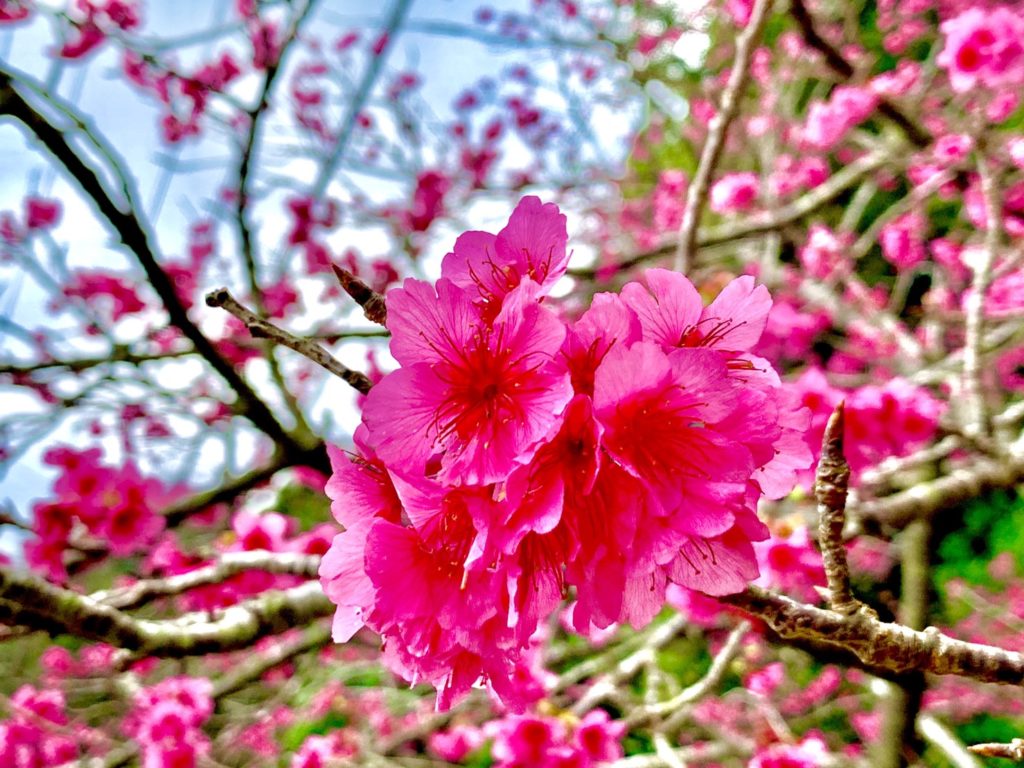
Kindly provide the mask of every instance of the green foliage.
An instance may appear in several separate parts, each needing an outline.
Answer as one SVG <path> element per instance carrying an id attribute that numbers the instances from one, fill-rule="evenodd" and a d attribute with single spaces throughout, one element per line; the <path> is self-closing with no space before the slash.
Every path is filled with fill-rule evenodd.
<path id="1" fill-rule="evenodd" d="M 468 768 L 489 768 L 495 763 L 491 755 L 491 742 L 487 741 L 486 743 L 463 759 L 460 764 Z"/>
<path id="2" fill-rule="evenodd" d="M 933 576 L 939 594 L 945 594 L 945 586 L 951 579 L 960 579 L 970 584 L 999 589 L 999 584 L 988 572 L 989 563 L 1000 552 L 1011 552 L 1019 569 L 1024 569 L 1024 498 L 1015 492 L 999 490 L 972 501 L 964 508 L 962 525 L 945 535 L 938 546 Z"/>
<path id="3" fill-rule="evenodd" d="M 306 531 L 330 519 L 330 500 L 322 493 L 318 492 L 306 485 L 298 483 L 291 483 L 283 487 L 278 493 L 275 508 L 297 521 L 301 530 Z"/>
<path id="4" fill-rule="evenodd" d="M 341 713 L 334 711 L 330 711 L 320 720 L 308 722 L 297 722 L 282 733 L 280 739 L 281 746 L 288 751 L 296 751 L 308 737 L 314 735 L 325 735 L 344 727 L 348 722 L 347 718 Z"/>

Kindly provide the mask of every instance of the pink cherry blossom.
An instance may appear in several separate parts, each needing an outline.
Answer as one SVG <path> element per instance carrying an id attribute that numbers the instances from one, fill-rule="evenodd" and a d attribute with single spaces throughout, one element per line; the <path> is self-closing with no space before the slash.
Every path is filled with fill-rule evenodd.
<path id="1" fill-rule="evenodd" d="M 712 186 L 710 193 L 710 209 L 721 214 L 740 212 L 749 209 L 757 198 L 760 183 L 757 174 L 749 172 L 727 174 L 720 179 Z"/>
<path id="2" fill-rule="evenodd" d="M 434 683 L 441 708 L 478 681 L 485 681 L 504 706 L 520 711 L 544 692 L 544 682 L 530 669 L 532 639 L 572 586 L 577 594 L 571 623 L 579 631 L 590 632 L 625 622 L 641 628 L 661 610 L 670 583 L 721 595 L 739 590 L 759 574 L 753 543 L 768 535 L 754 511 L 759 495 L 784 496 L 811 458 L 800 436 L 809 418 L 795 395 L 784 390 L 768 362 L 749 353 L 762 333 L 772 301 L 749 276 L 730 282 L 708 307 L 685 276 L 656 268 L 623 288 L 622 295 L 598 294 L 589 309 L 567 325 L 549 309 L 544 287 L 534 282 L 533 254 L 554 248 L 562 265 L 564 220 L 557 211 L 527 197 L 501 234 L 470 233 L 459 240 L 436 287 L 413 279 L 387 294 L 392 354 L 401 366 L 376 384 L 366 401 L 353 456 L 332 451 L 333 476 L 327 487 L 338 522 L 345 526 L 324 556 L 320 574 L 326 593 L 336 603 L 335 639 L 345 640 L 365 625 L 386 637 L 385 661 L 397 674 Z M 485 252 L 493 276 L 509 276 L 508 283 L 484 282 L 467 263 Z M 551 744 L 557 759 L 585 759 L 561 742 Z"/>
<path id="3" fill-rule="evenodd" d="M 990 9 L 973 7 L 942 23 L 941 30 L 945 38 L 945 44 L 937 59 L 938 65 L 948 71 L 951 85 L 956 92 L 964 93 L 979 85 L 994 88 L 1009 85 L 1019 85 L 1024 79 L 1024 16 L 1008 7 L 998 6 Z"/>
<path id="4" fill-rule="evenodd" d="M 442 277 L 435 292 L 428 284 L 411 280 L 388 294 L 388 324 L 392 333 L 391 352 L 404 366 L 386 377 L 369 393 L 363 414 L 377 452 L 386 463 L 404 465 L 410 472 L 424 473 L 431 457 L 439 456 L 438 478 L 445 483 L 478 485 L 505 480 L 517 466 L 528 462 L 572 395 L 567 374 L 556 367 L 555 356 L 566 333 L 562 322 L 535 301 L 537 285 L 529 281 L 506 296 L 492 324 L 486 321 L 471 294 Z"/>
<path id="5" fill-rule="evenodd" d="M 504 298 L 525 280 L 534 281 L 545 295 L 564 272 L 568 261 L 566 219 L 553 204 L 542 204 L 538 197 L 529 196 L 523 198 L 512 213 L 507 226 L 496 235 L 477 231 L 468 232 L 458 237 L 452 252 L 447 255 L 442 264 L 442 276 L 469 293 L 475 302 L 485 305 L 484 315 L 489 319 L 499 312 Z"/>

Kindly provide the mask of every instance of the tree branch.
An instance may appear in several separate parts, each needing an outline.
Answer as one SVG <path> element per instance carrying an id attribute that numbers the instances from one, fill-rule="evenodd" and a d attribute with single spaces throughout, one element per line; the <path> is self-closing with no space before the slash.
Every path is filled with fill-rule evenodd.
<path id="1" fill-rule="evenodd" d="M 210 292 L 205 298 L 208 306 L 221 308 L 233 315 L 245 324 L 254 338 L 265 338 L 294 350 L 321 366 L 363 394 L 368 393 L 373 384 L 368 377 L 343 365 L 316 341 L 297 337 L 280 328 L 260 317 L 237 301 L 225 287 Z"/>
<path id="2" fill-rule="evenodd" d="M 989 432 L 983 387 L 981 381 L 981 361 L 980 356 L 984 326 L 984 307 L 986 294 L 992 279 L 992 271 L 1000 245 L 1002 228 L 1002 201 L 996 178 L 986 159 L 980 152 L 977 161 L 984 202 L 986 225 L 984 247 L 976 261 L 970 264 L 973 273 L 970 293 L 964 298 L 965 326 L 965 336 L 963 355 L 964 431 L 968 436 L 987 436 Z"/>
<path id="3" fill-rule="evenodd" d="M 0 566 L 0 620 L 48 632 L 52 636 L 68 634 L 134 651 L 136 656 L 184 657 L 246 648 L 260 638 L 306 624 L 333 611 L 333 605 L 323 593 L 318 581 L 311 581 L 287 590 L 266 593 L 216 612 L 212 618 L 208 613 L 188 614 L 173 620 L 150 620 L 136 619 L 118 609 L 99 603 L 91 597 L 58 587 L 35 577 Z"/>
<path id="4" fill-rule="evenodd" d="M 716 113 L 711 120 L 696 171 L 687 191 L 685 205 L 680 225 L 673 269 L 683 273 L 687 272 L 696 246 L 698 225 L 706 202 L 711 180 L 720 159 L 731 123 L 738 113 L 740 101 L 746 88 L 751 61 L 772 4 L 772 0 L 756 0 L 746 26 L 737 38 L 735 54 L 732 67 Z"/>
<path id="5" fill-rule="evenodd" d="M 215 563 L 169 577 L 140 580 L 126 587 L 95 592 L 90 595 L 91 600 L 122 610 L 134 609 L 155 598 L 179 595 L 197 587 L 220 583 L 240 573 L 255 570 L 277 574 L 294 575 L 312 579 L 317 577 L 320 559 L 314 556 L 289 552 L 246 551 L 221 554 Z"/>
<path id="6" fill-rule="evenodd" d="M 163 302 L 171 324 L 177 327 L 237 395 L 240 412 L 258 428 L 287 450 L 301 450 L 299 446 L 276 419 L 268 407 L 229 362 L 222 357 L 213 344 L 190 319 L 171 279 L 160 265 L 160 260 L 145 228 L 130 205 L 117 203 L 109 193 L 97 171 L 78 155 L 65 132 L 53 124 L 21 95 L 9 72 L 0 69 L 0 114 L 9 115 L 27 128 L 65 169 L 110 225 L 121 241 L 136 257 L 154 290 Z"/>
<path id="7" fill-rule="evenodd" d="M 953 639 L 934 628 L 918 631 L 899 624 L 884 622 L 863 612 L 847 615 L 801 603 L 752 585 L 743 593 L 718 598 L 723 602 L 737 607 L 763 620 L 784 641 L 811 641 L 819 647 L 851 652 L 864 665 L 897 674 L 918 671 L 940 675 L 955 675 L 987 682 L 1024 686 L 1024 655 L 995 647 Z"/>
<path id="8" fill-rule="evenodd" d="M 810 190 L 795 200 L 761 217 L 752 216 L 738 221 L 700 230 L 697 235 L 696 248 L 701 249 L 716 246 L 776 231 L 795 223 L 825 206 L 892 160 L 890 150 L 879 150 L 862 156 L 851 164 L 845 166 L 820 185 Z M 671 255 L 677 247 L 677 237 L 671 239 L 648 251 L 641 252 L 621 262 L 616 268 L 620 271 L 625 271 L 646 262 Z M 580 269 L 569 269 L 567 274 L 573 277 L 586 279 L 593 278 L 597 272 L 592 268 Z"/>

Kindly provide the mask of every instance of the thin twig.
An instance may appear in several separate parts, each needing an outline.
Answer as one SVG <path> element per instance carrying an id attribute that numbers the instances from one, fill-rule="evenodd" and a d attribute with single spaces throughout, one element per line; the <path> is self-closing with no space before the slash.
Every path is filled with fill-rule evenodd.
<path id="1" fill-rule="evenodd" d="M 967 747 L 970 752 L 985 757 L 990 757 L 1003 758 L 1020 762 L 1024 762 L 1024 739 L 1020 738 L 1015 738 L 1009 743 L 986 743 L 978 744 Z"/>
<path id="2" fill-rule="evenodd" d="M 850 654 L 868 670 L 900 674 L 917 671 L 941 675 L 955 675 L 980 681 L 1019 686 L 1024 684 L 1024 655 L 997 647 L 957 640 L 932 627 L 920 631 L 895 623 L 884 622 L 864 611 L 846 614 L 802 603 L 758 587 L 750 586 L 744 592 L 719 598 L 723 602 L 742 609 L 760 618 L 785 642 L 799 646 L 806 644 Z"/>
<path id="3" fill-rule="evenodd" d="M 714 657 L 708 670 L 702 678 L 668 700 L 637 709 L 626 718 L 631 727 L 652 718 L 657 718 L 672 714 L 685 705 L 694 703 L 710 693 L 720 684 L 730 664 L 741 649 L 743 640 L 751 626 L 749 621 L 743 620 L 734 628 L 719 651 Z"/>
<path id="4" fill-rule="evenodd" d="M 205 298 L 208 306 L 221 308 L 233 315 L 244 323 L 254 338 L 266 338 L 296 351 L 324 368 L 363 394 L 368 393 L 372 386 L 372 382 L 366 375 L 348 368 L 331 355 L 326 349 L 314 340 L 299 338 L 260 317 L 237 301 L 225 287 L 210 292 Z"/>
<path id="5" fill-rule="evenodd" d="M 707 200 L 711 180 L 720 159 L 731 123 L 739 111 L 739 104 L 744 92 L 754 51 L 759 40 L 773 0 L 756 0 L 746 26 L 738 36 L 732 68 L 717 111 L 709 125 L 708 133 L 695 174 L 688 188 L 684 210 L 678 234 L 678 243 L 675 255 L 674 270 L 686 273 L 690 265 L 696 245 L 698 224 Z"/>
<path id="6" fill-rule="evenodd" d="M 916 722 L 917 730 L 924 739 L 943 753 L 955 768 L 982 768 L 981 764 L 955 734 L 943 723 L 930 714 L 923 714 L 918 717 Z"/>

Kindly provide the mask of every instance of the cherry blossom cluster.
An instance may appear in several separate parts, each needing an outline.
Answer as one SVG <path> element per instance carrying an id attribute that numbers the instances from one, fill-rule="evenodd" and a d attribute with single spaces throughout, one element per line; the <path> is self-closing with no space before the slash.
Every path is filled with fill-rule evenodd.
<path id="1" fill-rule="evenodd" d="M 454 763 L 461 762 L 490 742 L 489 752 L 497 768 L 588 768 L 623 757 L 621 741 L 625 731 L 625 724 L 611 720 L 607 712 L 594 709 L 582 718 L 571 723 L 560 717 L 537 715 L 509 715 L 487 722 L 481 727 L 460 724 L 432 735 L 429 741 L 430 750 L 444 760 Z"/>
<path id="2" fill-rule="evenodd" d="M 25 545 L 25 555 L 29 564 L 52 580 L 62 582 L 68 578 L 64 554 L 92 537 L 94 543 L 101 543 L 115 556 L 125 556 L 146 551 L 164 528 L 164 520 L 158 510 L 173 499 L 173 492 L 156 479 L 144 476 L 134 464 L 128 462 L 119 467 L 107 466 L 102 459 L 102 449 L 96 448 L 78 451 L 68 447 L 55 447 L 46 452 L 44 460 L 61 471 L 54 484 L 55 499 L 35 504 L 33 528 L 36 538 Z"/>
<path id="3" fill-rule="evenodd" d="M 198 765 L 200 757 L 209 753 L 210 741 L 201 728 L 213 712 L 212 685 L 208 679 L 183 677 L 168 677 L 136 695 L 133 708 L 122 724 L 124 732 L 141 746 L 143 768 L 166 768 Z"/>
<path id="4" fill-rule="evenodd" d="M 459 237 L 436 285 L 411 279 L 387 294 L 391 352 L 401 366 L 376 384 L 366 401 L 353 455 L 333 451 L 334 474 L 327 489 L 344 532 L 336 537 L 320 568 L 325 591 L 337 605 L 334 639 L 344 642 L 365 624 L 384 636 L 386 663 L 406 677 L 436 684 L 441 707 L 478 680 L 486 680 L 501 699 L 514 705 L 520 693 L 510 683 L 517 660 L 539 625 L 574 587 L 576 628 L 582 632 L 624 621 L 642 627 L 663 607 L 669 582 L 719 595 L 740 590 L 759 574 L 752 543 L 768 536 L 754 509 L 759 498 L 784 496 L 811 458 L 801 435 L 808 418 L 766 361 L 749 352 L 761 334 L 772 300 L 749 276 L 728 284 L 708 307 L 692 284 L 680 274 L 654 268 L 617 294 L 599 293 L 588 310 L 570 320 L 546 297 L 567 268 L 566 219 L 554 205 L 526 196 L 500 233 L 468 232 Z"/>
<path id="5" fill-rule="evenodd" d="M 58 690 L 49 689 L 39 690 L 30 685 L 23 685 L 9 698 L 10 718 L 0 722 L 0 764 L 20 768 L 47 768 L 76 760 L 84 749 L 89 749 L 102 743 L 102 735 L 79 724 L 73 724 L 68 715 L 63 694 Z"/>
<path id="6" fill-rule="evenodd" d="M 35 196 L 28 196 L 24 199 L 23 208 L 23 216 L 19 217 L 13 211 L 6 211 L 0 212 L 0 241 L 9 246 L 13 246 L 23 242 L 31 234 L 51 229 L 59 223 L 62 213 L 62 207 L 59 200 Z"/>

